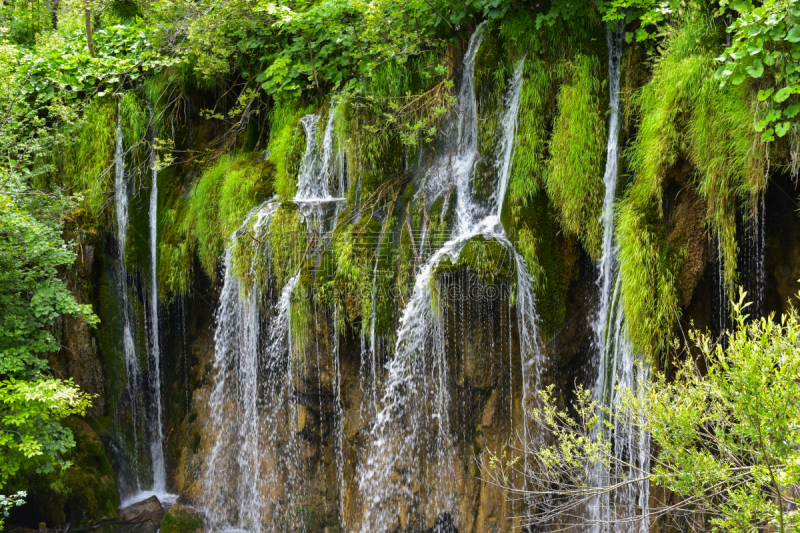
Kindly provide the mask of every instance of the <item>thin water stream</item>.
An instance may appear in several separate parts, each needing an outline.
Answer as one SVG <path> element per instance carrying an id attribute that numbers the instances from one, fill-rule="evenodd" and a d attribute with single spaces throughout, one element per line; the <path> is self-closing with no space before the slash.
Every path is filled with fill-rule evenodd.
<path id="1" fill-rule="evenodd" d="M 620 410 L 617 388 L 635 390 L 638 384 L 649 378 L 647 364 L 632 349 L 627 335 L 622 304 L 624 288 L 617 275 L 617 250 L 614 234 L 614 205 L 617 193 L 621 62 L 624 26 L 619 22 L 615 28 L 607 27 L 609 78 L 609 119 L 606 168 L 604 175 L 605 192 L 601 222 L 603 226 L 603 242 L 597 282 L 600 296 L 598 309 L 593 325 L 596 354 L 595 364 L 596 377 L 593 387 L 595 398 L 609 406 L 614 414 L 614 456 L 621 463 L 625 462 L 631 466 L 623 471 L 610 471 L 599 464 L 590 473 L 590 482 L 596 486 L 609 486 L 613 479 L 630 479 L 640 477 L 637 469 L 649 471 L 649 435 L 639 431 L 637 423 Z M 606 493 L 589 500 L 586 511 L 586 519 L 593 533 L 604 533 L 612 531 L 643 532 L 649 530 L 649 483 L 629 483 L 613 493 Z M 615 518 L 626 518 L 614 525 Z"/>
<path id="2" fill-rule="evenodd" d="M 123 326 L 122 345 L 126 371 L 126 385 L 125 394 L 130 410 L 132 449 L 126 454 L 131 462 L 132 479 L 120 484 L 125 488 L 122 494 L 122 505 L 127 506 L 155 494 L 164 505 L 171 505 L 177 497 L 166 492 L 166 467 L 164 453 L 163 419 L 161 393 L 159 320 L 157 274 L 157 225 L 158 203 L 157 173 L 154 167 L 151 173 L 151 184 L 148 215 L 149 221 L 150 282 L 145 325 L 148 337 L 147 369 L 142 371 L 135 334 L 140 323 L 132 309 L 132 304 L 129 297 L 127 261 L 125 255 L 130 213 L 130 188 L 120 108 L 118 115 L 115 144 L 115 203 L 119 256 L 117 264 L 118 288 L 121 302 Z M 155 157 L 154 150 L 151 154 L 151 165 Z M 149 471 L 143 470 L 149 464 Z"/>
<path id="3" fill-rule="evenodd" d="M 153 396 L 152 400 L 153 408 L 150 416 L 151 440 L 150 446 L 151 452 L 153 476 L 153 492 L 160 494 L 166 494 L 166 469 L 163 446 L 164 446 L 160 369 L 161 365 L 159 315 L 159 301 L 157 277 L 157 257 L 158 235 L 157 227 L 158 205 L 158 173 L 155 166 L 156 156 L 155 146 L 153 147 L 151 157 L 151 184 L 149 208 L 151 277 L 150 282 L 150 345 L 149 372 Z M 153 141 L 155 138 L 155 131 L 153 131 Z"/>

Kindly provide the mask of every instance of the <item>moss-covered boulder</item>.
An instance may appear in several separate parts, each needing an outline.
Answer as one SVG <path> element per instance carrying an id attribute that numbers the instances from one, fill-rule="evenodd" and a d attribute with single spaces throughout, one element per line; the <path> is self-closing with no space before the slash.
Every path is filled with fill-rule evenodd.
<path id="1" fill-rule="evenodd" d="M 490 285 L 501 279 L 505 279 L 513 276 L 515 265 L 509 252 L 502 243 L 488 236 L 477 235 L 468 242 L 463 248 L 455 261 L 446 256 L 435 268 L 435 274 L 443 274 L 456 271 L 467 267 L 477 273 L 483 282 Z"/>
<path id="2" fill-rule="evenodd" d="M 160 533 L 193 533 L 202 531 L 204 524 L 202 516 L 194 509 L 176 504 L 171 507 L 160 524 Z"/>

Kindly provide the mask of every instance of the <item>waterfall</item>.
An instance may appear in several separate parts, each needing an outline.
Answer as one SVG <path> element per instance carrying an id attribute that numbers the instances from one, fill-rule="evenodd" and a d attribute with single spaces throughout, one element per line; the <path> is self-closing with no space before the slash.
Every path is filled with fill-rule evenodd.
<path id="1" fill-rule="evenodd" d="M 149 421 L 151 437 L 150 449 L 151 453 L 153 478 L 153 491 L 159 494 L 166 492 L 166 469 L 163 448 L 162 409 L 161 398 L 159 325 L 159 316 L 158 311 L 159 305 L 157 275 L 157 228 L 158 188 L 157 183 L 158 173 L 155 165 L 156 159 L 156 151 L 153 145 L 151 156 L 151 185 L 149 209 L 151 274 L 150 287 L 150 343 L 151 351 L 149 360 L 150 380 L 153 390 L 153 396 L 152 401 L 154 408 Z M 153 142 L 155 137 L 155 131 L 153 131 Z"/>
<path id="2" fill-rule="evenodd" d="M 609 129 L 606 166 L 604 174 L 605 193 L 601 221 L 603 229 L 602 253 L 597 283 L 600 294 L 599 307 L 593 325 L 596 354 L 595 368 L 597 373 L 593 389 L 596 398 L 612 408 L 614 432 L 614 455 L 620 464 L 625 463 L 632 466 L 613 473 L 599 464 L 590 472 L 590 485 L 607 486 L 615 479 L 623 480 L 641 476 L 637 469 L 649 470 L 649 435 L 638 430 L 638 423 L 619 410 L 619 398 L 615 386 L 636 391 L 637 385 L 648 378 L 647 364 L 632 350 L 625 326 L 624 315 L 621 302 L 624 288 L 616 275 L 617 248 L 614 239 L 614 204 L 617 192 L 618 170 L 618 153 L 621 61 L 624 26 L 620 21 L 615 28 L 607 27 L 607 42 L 609 54 Z M 611 532 L 612 519 L 623 518 L 613 531 L 647 532 L 649 528 L 649 484 L 644 482 L 624 485 L 612 494 L 606 493 L 591 499 L 587 504 L 588 523 L 594 533 Z"/>
<path id="3" fill-rule="evenodd" d="M 596 348 L 600 356 L 597 368 L 597 378 L 594 389 L 597 398 L 603 398 L 605 391 L 605 376 L 607 349 L 607 322 L 610 314 L 611 294 L 615 277 L 617 252 L 614 240 L 614 203 L 617 191 L 618 169 L 618 140 L 620 127 L 619 118 L 619 94 L 621 69 L 622 43 L 624 29 L 622 24 L 618 24 L 614 31 L 607 27 L 607 40 L 609 55 L 609 122 L 606 166 L 603 179 L 605 187 L 605 191 L 601 221 L 603 232 L 602 254 L 599 265 L 599 274 L 597 282 L 600 292 L 600 300 L 599 309 L 593 324 Z"/>
<path id="4" fill-rule="evenodd" d="M 335 111 L 334 102 L 331 102 L 330 110 L 322 138 L 322 154 L 317 149 L 317 133 L 320 116 L 315 114 L 306 115 L 299 121 L 306 135 L 306 148 L 300 166 L 295 201 L 329 201 L 333 199 L 330 193 L 332 182 L 339 181 L 340 194 L 343 193 L 343 183 L 337 164 L 338 154 L 334 154 L 334 127 Z"/>
<path id="5" fill-rule="evenodd" d="M 291 306 L 301 274 L 296 272 L 276 296 L 272 287 L 244 286 L 234 273 L 233 245 L 256 218 L 252 228 L 256 242 L 267 240 L 269 224 L 280 203 L 270 200 L 253 210 L 233 235 L 225 253 L 223 286 L 216 315 L 214 375 L 215 385 L 209 399 L 212 432 L 217 437 L 203 471 L 203 508 L 212 529 L 234 529 L 252 532 L 270 531 L 276 527 L 303 528 L 304 517 L 296 512 L 302 507 L 304 482 L 302 436 L 308 412 L 299 399 L 301 393 L 297 387 L 303 362 L 292 346 Z M 317 149 L 316 137 L 319 116 L 311 114 L 300 119 L 306 138 L 306 149 L 300 165 L 295 203 L 304 219 L 311 238 L 325 240 L 335 224 L 343 198 L 333 198 L 330 193 L 332 179 L 338 178 L 333 138 L 334 111 L 332 106 L 323 136 L 322 155 Z M 335 459 L 340 490 L 344 491 L 343 466 L 343 435 L 337 316 L 334 320 L 333 352 L 336 429 Z"/>
<path id="6" fill-rule="evenodd" d="M 123 353 L 126 371 L 126 392 L 130 403 L 133 444 L 132 463 L 133 479 L 120 485 L 130 484 L 129 490 L 138 493 L 140 489 L 139 470 L 139 418 L 141 410 L 140 375 L 129 305 L 127 283 L 128 274 L 125 256 L 129 213 L 129 202 L 128 183 L 126 179 L 124 142 L 121 118 L 121 101 L 118 108 L 115 144 L 114 168 L 115 180 L 115 205 L 117 232 L 116 236 L 119 255 L 117 266 L 118 289 L 121 300 L 123 325 Z"/>
<path id="7" fill-rule="evenodd" d="M 120 104 L 116 131 L 114 168 L 115 178 L 115 198 L 117 233 L 117 242 L 119 250 L 118 273 L 118 288 L 121 299 L 123 326 L 122 340 L 126 371 L 126 386 L 125 393 L 130 403 L 133 444 L 131 455 L 134 477 L 123 491 L 123 505 L 128 505 L 154 494 L 166 505 L 172 505 L 178 496 L 166 493 L 166 468 L 163 448 L 164 440 L 162 425 L 163 420 L 161 398 L 160 354 L 157 272 L 157 216 L 158 202 L 157 171 L 152 166 L 149 205 L 149 220 L 150 282 L 145 321 L 148 337 L 147 371 L 142 370 L 137 347 L 136 334 L 140 322 L 129 299 L 127 264 L 125 254 L 129 221 L 130 192 L 125 164 L 125 153 Z M 145 465 L 139 462 L 142 456 L 149 460 L 150 470 L 142 472 Z M 151 165 L 155 162 L 155 150 L 151 154 Z"/>
<path id="8" fill-rule="evenodd" d="M 473 33 L 464 60 L 464 72 L 458 99 L 459 114 L 448 140 L 459 144 L 445 149 L 427 173 L 425 186 L 431 194 L 443 194 L 450 179 L 454 180 L 457 193 L 456 234 L 428 259 L 416 276 L 412 294 L 403 312 L 397 334 L 394 359 L 388 363 L 385 390 L 371 433 L 365 461 L 360 467 L 358 478 L 360 492 L 365 499 L 365 513 L 361 528 L 361 533 L 390 531 L 403 504 L 416 508 L 414 512 L 430 518 L 431 514 L 454 513 L 453 500 L 457 482 L 452 473 L 456 454 L 449 419 L 450 396 L 441 291 L 432 292 L 438 264 L 445 260 L 455 264 L 466 246 L 474 237 L 483 236 L 498 242 L 513 260 L 517 282 L 516 303 L 520 344 L 524 404 L 539 386 L 542 360 L 539 344 L 533 284 L 524 261 L 506 235 L 499 219 L 510 170 L 522 80 L 524 59 L 517 65 L 505 99 L 505 111 L 500 128 L 501 136 L 495 164 L 499 172 L 499 185 L 494 197 L 496 211 L 476 220 L 482 211 L 473 199 L 471 182 L 474 164 L 477 158 L 477 118 L 474 89 L 474 62 L 485 31 L 483 24 Z M 425 488 L 428 494 L 415 494 L 424 472 L 435 472 L 436 483 Z"/>
<path id="9" fill-rule="evenodd" d="M 510 173 L 510 168 L 516 136 L 517 119 L 521 98 L 521 89 L 523 81 L 524 57 L 517 65 L 508 90 L 505 96 L 504 101 L 506 112 L 501 125 L 502 130 L 500 140 L 496 148 L 495 161 L 495 167 L 497 174 L 500 178 L 500 182 L 493 196 L 497 218 L 501 217 L 504 198 L 507 190 Z"/>
<path id="10" fill-rule="evenodd" d="M 280 445 L 274 437 L 276 427 L 291 422 L 281 410 L 286 390 L 283 381 L 289 354 L 286 349 L 288 335 L 289 303 L 296 277 L 286 285 L 279 299 L 270 306 L 268 321 L 265 362 L 272 371 L 267 373 L 268 384 L 259 384 L 259 370 L 262 358 L 259 339 L 261 331 L 260 301 L 265 295 L 255 287 L 245 288 L 233 272 L 234 262 L 232 244 L 256 215 L 254 230 L 259 239 L 279 204 L 275 202 L 266 202 L 250 213 L 239 230 L 233 233 L 225 254 L 223 285 L 216 317 L 214 372 L 215 384 L 209 398 L 212 432 L 216 437 L 203 474 L 204 497 L 203 504 L 209 523 L 216 529 L 234 528 L 261 532 L 264 505 L 263 490 L 280 481 Z M 259 392 L 266 392 L 270 400 L 267 405 L 260 406 Z M 268 459 L 264 452 L 276 452 Z"/>
<path id="11" fill-rule="evenodd" d="M 433 199 L 446 193 L 454 186 L 457 192 L 456 213 L 456 232 L 467 233 L 474 224 L 474 218 L 478 209 L 471 197 L 471 186 L 472 172 L 478 152 L 477 147 L 477 108 L 474 90 L 474 68 L 476 56 L 484 37 L 485 24 L 480 24 L 471 37 L 463 62 L 463 77 L 457 98 L 457 118 L 450 123 L 446 136 L 447 147 L 442 149 L 440 154 L 426 174 L 424 186 L 428 194 L 428 198 Z"/>

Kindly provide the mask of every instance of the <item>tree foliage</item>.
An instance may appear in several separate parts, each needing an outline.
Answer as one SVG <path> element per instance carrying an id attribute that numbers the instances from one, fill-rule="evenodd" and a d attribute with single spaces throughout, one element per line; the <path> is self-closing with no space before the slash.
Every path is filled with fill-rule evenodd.
<path id="1" fill-rule="evenodd" d="M 58 269 L 71 266 L 75 259 L 75 253 L 62 238 L 58 220 L 51 217 L 65 207 L 23 186 L 11 187 L 6 181 L 6 191 L 0 193 L 0 435 L 0 489 L 21 467 L 43 473 L 68 465 L 58 457 L 74 444 L 71 432 L 60 424 L 60 420 L 72 414 L 83 413 L 92 400 L 69 380 L 65 381 L 49 376 L 45 355 L 59 348 L 54 333 L 61 315 L 76 316 L 94 325 L 97 321 L 89 306 L 78 304 L 61 279 Z"/>
<path id="2" fill-rule="evenodd" d="M 762 2 L 754 2 L 750 0 L 721 0 L 720 11 L 733 13 L 728 31 L 731 35 L 730 44 L 717 60 L 724 63 L 715 74 L 722 84 L 740 85 L 747 79 L 759 80 L 758 100 L 765 103 L 765 110 L 756 126 L 764 141 L 769 142 L 784 136 L 790 131 L 796 132 L 800 123 L 800 68 L 800 3 L 796 0 L 766 0 Z"/>

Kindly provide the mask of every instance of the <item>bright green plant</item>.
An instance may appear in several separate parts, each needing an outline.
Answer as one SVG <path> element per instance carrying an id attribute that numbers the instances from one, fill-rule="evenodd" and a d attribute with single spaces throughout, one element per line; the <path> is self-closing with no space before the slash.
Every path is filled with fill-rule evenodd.
<path id="1" fill-rule="evenodd" d="M 181 220 L 182 232 L 188 242 L 190 248 L 196 250 L 201 265 L 208 276 L 212 279 L 216 279 L 217 267 L 230 237 L 242 224 L 251 210 L 268 197 L 272 190 L 271 180 L 274 166 L 268 161 L 258 161 L 258 154 L 248 154 L 237 157 L 225 155 L 209 167 L 194 186 L 190 197 L 182 207 Z M 178 257 L 176 266 L 184 263 Z"/>
<path id="2" fill-rule="evenodd" d="M 716 77 L 723 86 L 728 83 L 740 85 L 749 79 L 759 80 L 761 89 L 758 93 L 758 100 L 766 103 L 766 111 L 758 122 L 756 127 L 765 142 L 773 141 L 776 137 L 783 137 L 790 131 L 797 131 L 800 120 L 800 100 L 797 96 L 800 92 L 800 3 L 796 0 L 768 0 L 756 3 L 749 0 L 721 0 L 720 5 L 722 13 L 727 9 L 736 13 L 728 30 L 731 35 L 731 44 L 717 60 L 724 63 L 716 72 Z"/>
<path id="3" fill-rule="evenodd" d="M 62 207 L 20 185 L 11 191 L 0 194 L 0 311 L 0 440 L 0 488 L 21 468 L 44 472 L 69 466 L 58 457 L 74 444 L 71 432 L 59 422 L 70 414 L 83 413 L 91 402 L 90 397 L 79 390 L 72 382 L 53 378 L 47 375 L 48 365 L 44 355 L 59 348 L 53 333 L 57 318 L 64 314 L 78 317 L 94 325 L 98 320 L 87 305 L 78 304 L 59 276 L 58 269 L 71 266 L 76 255 L 61 238 L 59 225 L 53 218 Z"/>
<path id="4" fill-rule="evenodd" d="M 581 238 L 588 252 L 595 258 L 599 257 L 602 237 L 601 226 L 596 222 L 600 219 L 603 197 L 603 168 L 605 152 L 606 125 L 602 115 L 602 85 L 600 79 L 600 63 L 598 58 L 580 54 L 567 67 L 569 81 L 562 86 L 558 95 L 558 114 L 553 129 L 545 187 L 561 216 L 562 227 L 570 233 Z"/>
<path id="5" fill-rule="evenodd" d="M 679 362 L 671 377 L 657 371 L 650 380 L 642 380 L 634 390 L 617 387 L 616 400 L 610 405 L 600 405 L 589 390 L 579 388 L 571 412 L 559 408 L 552 387 L 540 392 L 541 408 L 531 413 L 549 438 L 539 439 L 518 452 L 528 454 L 525 462 L 519 454 L 489 453 L 484 471 L 512 492 L 522 492 L 530 498 L 549 498 L 549 504 L 531 516 L 531 523 L 546 523 L 561 510 L 566 512 L 578 503 L 606 494 L 613 503 L 616 494 L 633 483 L 646 483 L 669 490 L 678 497 L 650 508 L 651 521 L 668 512 L 673 516 L 686 512 L 703 518 L 706 527 L 714 531 L 755 531 L 767 527 L 780 532 L 796 531 L 800 518 L 796 511 L 800 481 L 800 412 L 795 407 L 800 401 L 800 315 L 793 307 L 777 321 L 774 317 L 749 320 L 745 293 L 740 291 L 739 300 L 732 303 L 734 330 L 725 334 L 725 347 L 707 334 L 695 331 L 690 333 L 685 361 Z M 634 441 L 644 431 L 652 442 L 643 452 L 651 454 L 651 470 L 638 470 L 614 453 L 615 444 L 608 431 L 620 420 L 630 420 Z M 524 475 L 529 482 L 523 491 L 508 481 Z M 600 466 L 608 473 L 603 482 L 591 477 Z"/>
<path id="6" fill-rule="evenodd" d="M 738 249 L 736 215 L 742 205 L 746 206 L 748 216 L 752 216 L 766 186 L 766 150 L 755 130 L 753 119 L 754 93 L 746 86 L 720 88 L 713 78 L 713 49 L 720 37 L 716 27 L 704 15 L 687 14 L 678 26 L 671 26 L 667 33 L 662 54 L 655 60 L 652 79 L 633 97 L 640 117 L 637 141 L 627 152 L 635 178 L 618 209 L 617 235 L 624 308 L 630 335 L 636 347 L 652 357 L 663 352 L 679 314 L 677 281 L 683 262 L 685 242 L 673 242 L 666 231 L 663 192 L 680 159 L 691 162 L 696 170 L 696 178 L 691 185 L 705 202 L 707 227 L 715 238 L 723 266 L 723 277 L 730 296 L 735 288 Z"/>

